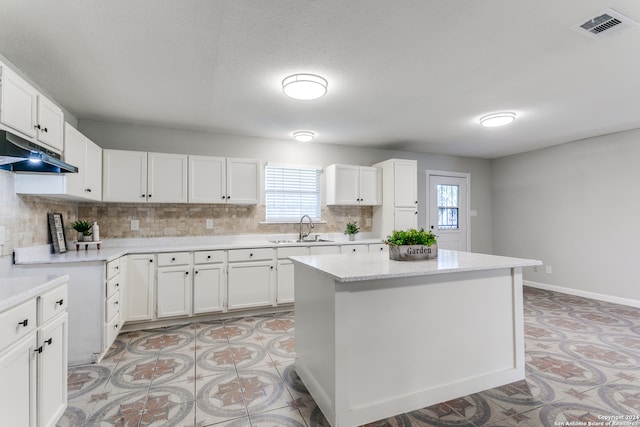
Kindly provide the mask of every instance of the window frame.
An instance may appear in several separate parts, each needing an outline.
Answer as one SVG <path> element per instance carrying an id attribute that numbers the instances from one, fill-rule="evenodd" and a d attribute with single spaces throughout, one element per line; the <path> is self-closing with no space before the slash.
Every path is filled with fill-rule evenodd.
<path id="1" fill-rule="evenodd" d="M 271 224 L 298 223 L 303 215 L 309 215 L 314 223 L 322 222 L 323 184 L 322 174 L 325 172 L 321 166 L 313 165 L 289 164 L 271 163 L 269 162 L 264 164 L 264 197 L 265 213 L 264 224 Z M 269 215 L 270 207 L 270 193 L 278 193 L 274 190 L 269 190 L 270 185 L 269 180 L 269 168 L 279 169 L 300 170 L 310 173 L 315 170 L 316 176 L 316 188 L 313 192 L 316 196 L 316 207 L 315 212 L 307 213 L 302 213 L 302 210 L 297 210 L 295 214 L 288 216 Z M 301 191 L 297 194 L 310 194 L 307 192 Z"/>

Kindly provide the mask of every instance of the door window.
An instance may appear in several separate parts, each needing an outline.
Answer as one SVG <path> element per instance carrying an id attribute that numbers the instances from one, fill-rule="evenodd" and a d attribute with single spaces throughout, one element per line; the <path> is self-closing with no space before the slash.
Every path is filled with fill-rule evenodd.
<path id="1" fill-rule="evenodd" d="M 459 185 L 439 184 L 436 187 L 437 195 L 438 221 L 437 225 L 439 230 L 450 230 L 459 228 Z"/>

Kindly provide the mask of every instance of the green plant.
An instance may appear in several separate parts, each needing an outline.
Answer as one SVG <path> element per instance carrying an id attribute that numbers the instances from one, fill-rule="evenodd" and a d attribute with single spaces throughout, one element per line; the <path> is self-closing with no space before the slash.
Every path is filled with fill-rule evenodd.
<path id="1" fill-rule="evenodd" d="M 344 234 L 351 235 L 357 234 L 360 230 L 360 229 L 357 224 L 357 220 L 353 222 L 349 222 L 346 224 L 346 228 L 344 232 Z"/>
<path id="2" fill-rule="evenodd" d="M 85 236 L 88 236 L 92 234 L 92 225 L 93 224 L 88 221 L 83 220 L 79 220 L 72 223 L 71 226 L 73 229 L 81 233 Z"/>
<path id="3" fill-rule="evenodd" d="M 422 229 L 419 231 L 415 229 L 409 229 L 405 231 L 399 230 L 394 230 L 392 234 L 387 237 L 384 243 L 397 245 L 401 246 L 406 245 L 419 245 L 430 246 L 437 243 L 436 236 L 430 231 L 425 231 Z"/>

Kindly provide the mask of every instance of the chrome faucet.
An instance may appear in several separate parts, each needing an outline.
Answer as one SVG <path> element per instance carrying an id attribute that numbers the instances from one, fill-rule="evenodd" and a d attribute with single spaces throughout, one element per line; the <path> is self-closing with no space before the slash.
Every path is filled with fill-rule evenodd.
<path id="1" fill-rule="evenodd" d="M 303 215 L 300 220 L 299 227 L 299 241 L 302 241 L 303 239 L 311 234 L 311 229 L 313 229 L 314 225 L 311 218 L 307 215 Z M 303 221 L 305 217 L 308 219 L 309 223 L 309 231 L 305 234 L 303 234 L 302 229 L 303 225 Z"/>

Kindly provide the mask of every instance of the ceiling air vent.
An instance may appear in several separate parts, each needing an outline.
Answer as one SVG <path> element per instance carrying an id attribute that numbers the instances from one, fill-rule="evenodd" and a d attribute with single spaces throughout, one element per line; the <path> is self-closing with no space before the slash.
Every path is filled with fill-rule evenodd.
<path id="1" fill-rule="evenodd" d="M 594 17 L 581 24 L 571 27 L 583 34 L 593 38 L 600 38 L 605 35 L 616 33 L 623 29 L 639 24 L 628 17 L 627 17 L 611 9 L 607 9 Z"/>

